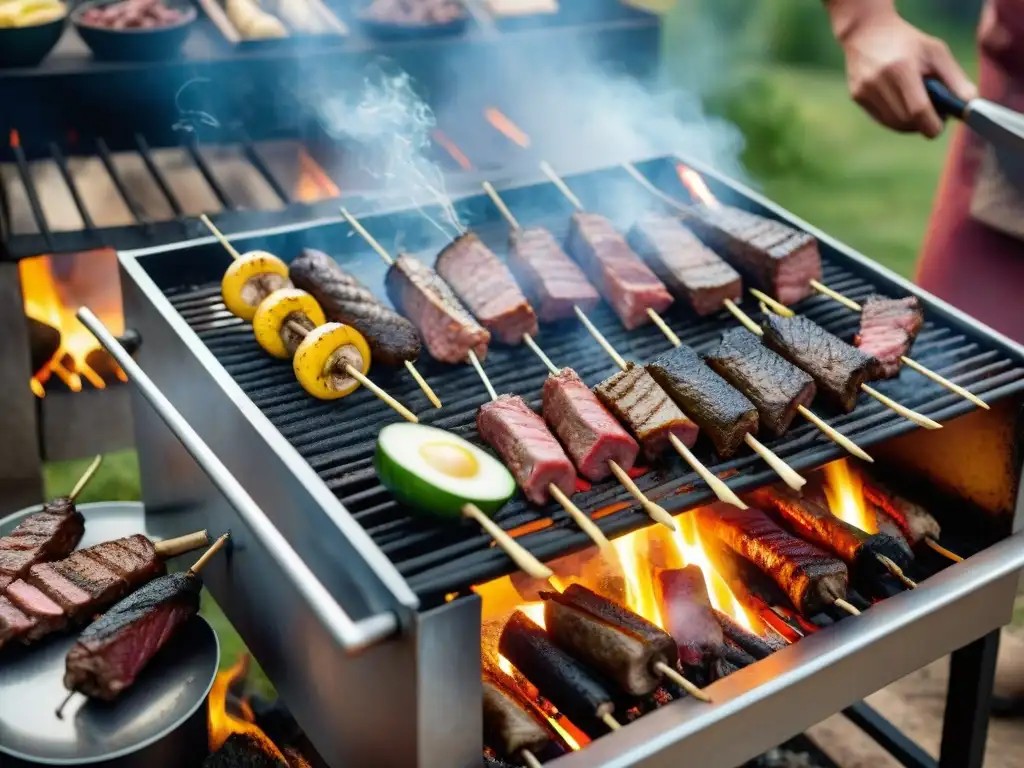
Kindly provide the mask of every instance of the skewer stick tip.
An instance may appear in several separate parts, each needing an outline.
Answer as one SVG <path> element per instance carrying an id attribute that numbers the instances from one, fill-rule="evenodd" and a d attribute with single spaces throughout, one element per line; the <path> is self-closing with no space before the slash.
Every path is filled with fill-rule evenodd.
<path id="1" fill-rule="evenodd" d="M 907 366 L 945 388 L 978 406 L 986 410 L 990 410 L 990 406 L 978 397 L 963 387 L 958 385 L 937 373 L 906 356 L 901 356 L 900 360 Z"/>
<path id="2" fill-rule="evenodd" d="M 793 490 L 800 491 L 808 481 L 794 470 L 782 459 L 759 441 L 752 434 L 747 433 L 744 438 L 747 445 L 759 455 L 779 476 Z"/>
<path id="3" fill-rule="evenodd" d="M 874 463 L 874 459 L 851 440 L 823 420 L 804 405 L 798 405 L 798 412 L 802 415 L 828 437 L 852 455 L 868 463 Z"/>
<path id="4" fill-rule="evenodd" d="M 682 346 L 681 340 L 662 317 L 651 307 L 646 310 L 647 315 L 658 328 L 666 337 L 674 347 Z"/>
<path id="5" fill-rule="evenodd" d="M 63 700 L 60 704 L 55 711 L 55 714 L 58 719 L 63 720 L 63 710 L 75 695 L 76 695 L 77 691 L 71 690 L 68 694 Z"/>
<path id="6" fill-rule="evenodd" d="M 473 504 L 467 502 L 462 509 L 463 515 L 479 524 L 495 541 L 513 561 L 517 566 L 534 579 L 546 580 L 554 576 L 553 571 L 542 563 L 484 513 L 480 508 Z"/>
<path id="7" fill-rule="evenodd" d="M 617 730 L 621 728 L 621 724 L 617 721 L 611 713 L 605 713 L 600 716 L 600 719 L 612 730 Z"/>
<path id="8" fill-rule="evenodd" d="M 683 688 L 686 693 L 698 700 L 709 704 L 712 700 L 710 696 L 686 678 L 674 668 L 663 662 L 658 662 L 655 666 L 656 670 L 676 684 Z"/>
<path id="9" fill-rule="evenodd" d="M 574 305 L 574 311 L 587 330 L 621 370 L 627 370 L 627 363 L 611 345 L 600 331 L 596 327 L 578 305 Z"/>
<path id="10" fill-rule="evenodd" d="M 671 515 L 662 507 L 649 499 L 622 467 L 614 461 L 609 460 L 608 466 L 619 481 L 634 497 L 651 519 L 674 532 L 677 528 L 675 521 Z"/>
<path id="11" fill-rule="evenodd" d="M 918 585 L 915 581 L 906 576 L 902 569 L 890 558 L 884 555 L 876 554 L 876 557 L 883 566 L 908 589 L 916 589 Z"/>
<path id="12" fill-rule="evenodd" d="M 861 384 L 861 390 L 898 414 L 904 418 L 924 428 L 934 430 L 941 429 L 942 425 L 932 419 L 904 406 L 888 397 L 867 384 Z"/>
<path id="13" fill-rule="evenodd" d="M 924 539 L 925 544 L 934 551 L 950 560 L 954 562 L 963 562 L 964 558 L 939 544 L 935 539 L 926 536 Z"/>
<path id="14" fill-rule="evenodd" d="M 787 307 L 758 289 L 750 288 L 748 291 L 772 312 L 783 317 L 790 318 L 795 316 L 795 313 Z M 763 307 L 761 311 L 765 311 Z"/>
<path id="15" fill-rule="evenodd" d="M 213 223 L 205 213 L 200 215 L 199 219 L 230 254 L 234 260 L 241 259 L 241 254 L 220 230 Z"/>
<path id="16" fill-rule="evenodd" d="M 343 205 L 339 209 L 342 215 L 353 229 L 362 237 L 386 264 L 390 266 L 394 264 L 394 260 L 388 252 L 383 247 Z"/>
<path id="17" fill-rule="evenodd" d="M 156 554 L 160 557 L 166 559 L 180 555 L 209 545 L 210 541 L 207 530 L 201 530 L 192 533 L 173 538 L 155 542 L 154 547 Z"/>
<path id="18" fill-rule="evenodd" d="M 492 401 L 498 400 L 498 395 L 484 369 L 478 357 L 471 348 L 468 352 L 468 358 L 484 385 Z"/>
<path id="19" fill-rule="evenodd" d="M 861 611 L 844 599 L 842 598 L 836 598 L 834 601 L 834 605 L 849 613 L 850 615 L 857 616 L 861 615 Z"/>
<path id="20" fill-rule="evenodd" d="M 723 302 L 726 309 L 749 331 L 759 337 L 763 335 L 763 330 L 732 300 L 727 298 Z"/>
<path id="21" fill-rule="evenodd" d="M 862 312 L 862 306 L 851 299 L 833 290 L 816 279 L 811 279 L 808 284 L 816 291 L 842 304 L 853 311 L 858 312 Z"/>
<path id="22" fill-rule="evenodd" d="M 69 499 L 73 502 L 92 479 L 102 463 L 104 458 L 103 453 L 96 456 L 79 479 L 69 494 Z"/>
<path id="23" fill-rule="evenodd" d="M 220 536 L 187 571 L 193 575 L 198 574 L 206 564 L 227 542 L 230 537 L 230 533 L 225 533 Z"/>
<path id="24" fill-rule="evenodd" d="M 388 393 L 370 380 L 360 371 L 350 364 L 346 364 L 345 369 L 347 374 L 358 381 L 361 385 L 365 387 L 383 402 L 394 410 L 405 419 L 413 423 L 418 423 L 418 417 Z"/>
<path id="25" fill-rule="evenodd" d="M 410 360 L 404 361 L 405 366 L 417 384 L 437 410 L 442 407 L 442 402 L 425 379 L 419 372 Z"/>
<path id="26" fill-rule="evenodd" d="M 611 543 L 592 519 L 576 506 L 569 497 L 557 486 L 552 483 L 549 487 L 549 492 L 556 502 L 560 504 L 566 512 L 573 520 L 591 539 L 599 549 L 604 550 L 611 547 Z"/>
<path id="27" fill-rule="evenodd" d="M 673 446 L 684 460 L 702 479 L 711 489 L 719 500 L 742 509 L 749 508 L 724 482 L 708 469 L 676 435 L 669 433 L 669 439 Z"/>

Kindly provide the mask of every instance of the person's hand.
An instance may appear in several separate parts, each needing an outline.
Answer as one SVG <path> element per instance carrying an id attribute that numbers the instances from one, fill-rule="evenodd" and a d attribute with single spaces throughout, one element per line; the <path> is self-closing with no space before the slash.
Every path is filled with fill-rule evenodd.
<path id="1" fill-rule="evenodd" d="M 944 42 L 924 33 L 904 20 L 892 9 L 848 19 L 845 24 L 836 26 L 837 37 L 845 53 L 848 85 L 853 99 L 879 122 L 892 129 L 904 132 L 919 132 L 930 138 L 938 136 L 943 128 L 943 121 L 931 103 L 923 83 L 925 77 L 936 77 L 962 99 L 969 100 L 977 95 L 976 88 L 959 65 Z"/>

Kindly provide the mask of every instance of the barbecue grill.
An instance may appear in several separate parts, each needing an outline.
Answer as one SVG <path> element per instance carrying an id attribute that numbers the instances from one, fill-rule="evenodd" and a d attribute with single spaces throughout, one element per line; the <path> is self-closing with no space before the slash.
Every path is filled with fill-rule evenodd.
<path id="1" fill-rule="evenodd" d="M 441 526 L 397 505 L 377 482 L 372 464 L 375 435 L 397 417 L 362 389 L 340 402 L 314 402 L 296 384 L 290 364 L 269 359 L 220 299 L 219 280 L 231 257 L 211 238 L 120 254 L 127 325 L 142 337 L 134 365 L 107 333 L 102 339 L 136 382 L 133 405 L 148 527 L 159 535 L 200 527 L 233 529 L 235 545 L 231 558 L 209 565 L 207 583 L 324 759 L 331 765 L 479 766 L 481 750 L 480 679 L 480 601 L 468 588 L 513 571 L 511 560 L 473 527 Z M 917 668 L 956 649 L 948 723 L 974 716 L 990 691 L 996 629 L 1010 618 L 1024 543 L 1010 533 L 1020 516 L 1017 412 L 1024 389 L 1024 349 L 910 285 L 755 194 L 691 162 L 702 171 L 719 200 L 808 229 L 821 240 L 825 283 L 859 301 L 872 292 L 920 295 L 928 320 L 914 347 L 915 359 L 994 404 L 992 411 L 972 413 L 971 404 L 909 372 L 877 388 L 947 427 L 925 435 L 875 401 L 863 399 L 849 416 L 820 411 L 830 424 L 885 461 L 892 475 L 929 477 L 935 510 L 975 533 L 958 544 L 971 559 L 928 578 L 917 590 L 900 594 L 713 685 L 714 704 L 679 700 L 557 761 L 555 765 L 736 765 Z M 237 236 L 239 250 L 266 249 L 288 260 L 306 246 L 329 252 L 381 296 L 385 267 L 339 216 Z M 409 378 L 375 368 L 374 378 L 429 423 L 475 440 L 475 411 L 488 397 L 472 368 L 424 362 L 420 368 L 446 405 L 435 412 Z M 536 509 L 516 500 L 501 511 L 496 521 L 543 561 L 583 550 L 590 542 L 559 509 Z M 445 242 L 437 226 L 417 210 L 388 210 L 362 220 L 388 250 L 410 252 L 430 261 Z M 557 364 L 572 366 L 591 385 L 613 372 L 613 365 L 576 323 L 544 327 L 536 340 Z M 675 514 L 705 503 L 712 495 L 688 467 L 672 459 L 635 480 L 650 497 Z M 519 393 L 536 406 L 546 371 L 527 349 L 492 346 L 485 367 L 497 390 Z M 651 524 L 620 486 L 601 482 L 573 500 L 613 537 Z M 571 210 L 552 184 L 527 182 L 502 193 L 523 225 L 543 225 L 564 237 Z M 617 218 L 623 201 L 645 195 L 619 167 L 574 176 L 569 180 L 587 208 Z M 809 424 L 800 424 L 766 445 L 799 471 L 843 455 Z M 626 333 L 606 307 L 591 316 L 621 354 L 647 361 L 670 346 L 653 326 Z M 459 218 L 500 254 L 505 252 L 506 227 L 484 194 L 458 199 Z M 737 491 L 773 481 L 772 470 L 748 453 L 721 463 L 699 442 L 696 453 Z M 664 316 L 684 341 L 705 352 L 734 321 L 726 312 L 702 320 L 676 306 Z M 799 310 L 841 337 L 850 338 L 858 320 L 850 312 L 820 296 L 802 303 Z M 942 765 L 977 766 L 984 724 L 951 738 Z M 937 475 L 955 463 L 924 448 L 939 445 L 969 468 L 981 442 L 998 459 L 970 478 Z M 640 170 L 668 193 L 680 196 L 673 157 L 640 163 Z M 895 751 L 912 752 L 861 706 L 850 713 Z"/>

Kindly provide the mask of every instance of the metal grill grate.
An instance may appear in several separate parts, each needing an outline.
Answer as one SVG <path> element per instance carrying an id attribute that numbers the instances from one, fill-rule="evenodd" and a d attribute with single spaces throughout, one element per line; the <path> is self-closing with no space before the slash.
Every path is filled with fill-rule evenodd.
<path id="1" fill-rule="evenodd" d="M 372 460 L 377 432 L 399 417 L 362 389 L 340 402 L 319 402 L 307 396 L 296 382 L 289 363 L 270 359 L 256 343 L 248 326 L 228 313 L 220 298 L 218 282 L 167 291 L 172 304 L 252 400 L 310 464 L 397 567 L 426 605 L 437 603 L 447 594 L 515 570 L 510 560 L 472 525 L 444 525 L 400 507 L 376 481 Z M 966 331 L 939 323 L 929 316 L 913 350 L 914 359 L 990 400 L 1024 388 L 1024 366 Z M 477 442 L 474 414 L 488 396 L 471 366 L 446 366 L 424 359 L 419 366 L 445 404 L 435 411 L 405 373 L 376 367 L 370 375 L 415 411 L 422 422 L 450 430 Z M 557 506 L 535 508 L 516 498 L 495 518 L 507 530 L 520 529 L 522 543 L 544 560 L 587 546 L 588 540 Z M 618 370 L 577 322 L 544 326 L 537 340 L 557 365 L 572 366 L 592 386 Z M 527 348 L 511 348 L 494 344 L 484 365 L 498 392 L 516 392 L 537 408 L 546 370 Z M 638 478 L 637 484 L 670 511 L 692 508 L 708 500 L 711 494 L 690 469 L 673 454 Z M 827 411 L 820 401 L 814 407 L 829 423 L 865 447 L 914 427 L 875 401 L 862 395 L 855 413 L 842 415 Z M 973 406 L 922 377 L 906 369 L 898 379 L 876 384 L 880 390 L 912 408 L 942 421 L 965 412 Z M 617 483 L 605 482 L 576 494 L 574 499 L 585 512 L 597 514 L 598 525 L 611 536 L 647 525 L 649 521 Z M 798 420 L 785 437 L 766 443 L 796 469 L 808 468 L 844 454 L 808 422 Z M 645 362 L 669 348 L 669 343 L 654 326 L 627 333 L 603 304 L 591 317 L 623 356 Z M 749 450 L 729 461 L 718 462 L 703 436 L 695 449 L 700 458 L 738 490 L 770 482 L 774 473 Z M 736 325 L 729 313 L 697 320 L 681 303 L 664 315 L 683 341 L 703 352 L 711 348 L 723 330 Z M 857 315 L 822 296 L 801 303 L 799 310 L 842 338 L 851 339 L 858 325 Z M 868 281 L 840 265 L 825 249 L 824 281 L 857 301 L 876 290 Z M 384 266 L 368 251 L 341 260 L 381 296 Z M 506 251 L 507 228 L 493 221 L 474 230 L 500 255 Z M 560 238 L 566 234 L 567 218 L 531 222 L 548 226 Z M 752 301 L 746 308 L 757 317 Z"/>

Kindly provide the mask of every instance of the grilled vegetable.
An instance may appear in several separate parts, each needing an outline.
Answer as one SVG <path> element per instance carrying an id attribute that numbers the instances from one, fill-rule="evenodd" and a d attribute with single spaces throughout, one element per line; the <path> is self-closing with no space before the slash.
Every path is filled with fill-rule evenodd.
<path id="1" fill-rule="evenodd" d="M 492 456 L 466 440 L 443 430 L 419 424 L 400 423 L 386 426 L 378 436 L 375 458 L 375 465 L 380 482 L 403 503 L 442 517 L 459 518 L 464 505 L 471 502 L 488 514 L 495 512 L 515 493 L 516 487 L 512 474 Z"/>
<path id="2" fill-rule="evenodd" d="M 221 290 L 224 302 L 229 311 L 248 322 L 252 321 L 261 302 L 273 292 L 290 286 L 288 267 L 281 259 L 265 251 L 252 251 L 233 261 L 226 270 L 222 279 Z"/>
<path id="3" fill-rule="evenodd" d="M 545 601 L 545 625 L 554 641 L 558 646 L 611 679 L 629 695 L 644 696 L 654 691 L 664 679 L 664 674 L 657 669 L 659 663 L 674 667 L 678 658 L 676 643 L 670 635 L 642 617 L 578 584 L 573 584 L 562 593 L 545 592 L 540 595 Z"/>
<path id="4" fill-rule="evenodd" d="M 534 754 L 540 752 L 552 742 L 552 734 L 540 721 L 531 707 L 506 688 L 485 676 L 483 682 L 483 702 L 484 744 L 492 748 L 502 758 L 518 760 L 522 751 L 526 750 Z"/>
<path id="5" fill-rule="evenodd" d="M 725 640 L 722 629 L 713 613 L 703 574 L 699 566 L 691 565 L 684 568 L 659 571 L 655 578 L 655 590 L 658 603 L 662 607 L 663 620 L 666 630 L 676 642 L 681 663 L 686 667 L 697 669 L 707 674 L 713 662 L 723 657 L 725 652 Z"/>
<path id="6" fill-rule="evenodd" d="M 264 350 L 274 357 L 281 359 L 291 359 L 304 336 L 289 326 L 290 323 L 295 323 L 309 331 L 325 323 L 326 319 L 322 310 L 314 298 L 304 291 L 292 288 L 286 288 L 274 292 L 260 303 L 252 319 L 253 328 L 257 341 Z"/>
<path id="7" fill-rule="evenodd" d="M 370 370 L 371 354 L 366 339 L 353 327 L 336 323 L 326 323 L 311 330 L 299 344 L 295 350 L 293 361 L 293 370 L 298 381 L 309 394 L 319 399 L 328 400 L 343 398 L 359 387 L 360 383 L 346 371 L 346 365 L 350 365 L 365 375 Z"/>

